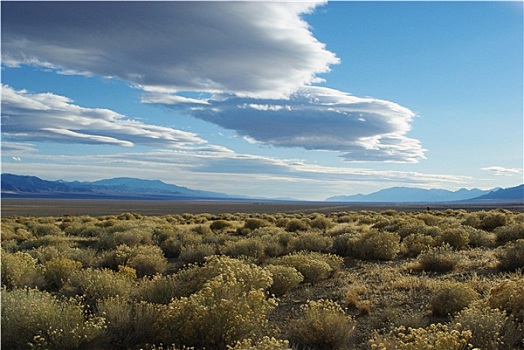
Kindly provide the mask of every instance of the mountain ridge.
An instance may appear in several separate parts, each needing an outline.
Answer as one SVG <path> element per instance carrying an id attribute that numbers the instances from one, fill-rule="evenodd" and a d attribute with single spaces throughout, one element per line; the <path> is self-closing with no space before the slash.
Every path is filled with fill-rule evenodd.
<path id="1" fill-rule="evenodd" d="M 366 195 L 360 194 L 345 196 L 333 196 L 326 199 L 327 202 L 357 202 L 372 203 L 376 202 L 391 203 L 409 203 L 426 202 L 431 203 L 446 202 L 469 201 L 500 200 L 523 201 L 522 188 L 518 189 L 524 185 L 519 186 L 506 189 L 497 188 L 489 190 L 482 190 L 475 188 L 469 190 L 464 188 L 454 191 L 439 189 L 426 189 L 406 187 L 393 187 L 377 191 Z"/>
<path id="2" fill-rule="evenodd" d="M 159 180 L 147 180 L 125 177 L 106 179 L 90 182 L 83 182 L 75 181 L 69 182 L 62 180 L 53 181 L 41 179 L 35 176 L 10 174 L 6 173 L 1 175 L 1 187 L 2 196 L 6 197 L 61 198 L 78 198 L 141 199 L 223 199 L 242 198 L 223 193 L 197 190 L 165 183 Z"/>
<path id="3" fill-rule="evenodd" d="M 224 193 L 206 191 L 193 189 L 163 182 L 159 180 L 147 180 L 128 177 L 120 177 L 87 182 L 58 180 L 54 181 L 44 180 L 35 176 L 4 173 L 1 177 L 1 189 L 2 197 L 11 198 L 59 198 L 82 199 L 167 200 L 248 200 L 257 199 L 278 201 L 282 199 L 258 198 L 243 196 L 234 196 Z M 346 196 L 335 196 L 327 198 L 324 202 L 369 203 L 406 203 L 483 202 L 524 202 L 524 185 L 504 189 L 496 188 L 491 190 L 469 189 L 460 189 L 456 191 L 452 191 L 441 189 L 426 189 L 406 187 L 393 187 L 377 191 L 367 195 L 361 194 Z"/>

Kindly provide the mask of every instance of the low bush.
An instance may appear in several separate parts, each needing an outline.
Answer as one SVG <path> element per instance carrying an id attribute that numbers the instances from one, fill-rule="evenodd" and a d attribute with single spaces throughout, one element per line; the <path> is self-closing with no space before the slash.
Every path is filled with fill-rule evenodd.
<path id="1" fill-rule="evenodd" d="M 330 251 L 334 240 L 330 237 L 321 235 L 317 233 L 303 233 L 294 238 L 289 242 L 289 246 L 288 250 L 292 252 L 293 251 L 308 251 L 326 253 Z"/>
<path id="2" fill-rule="evenodd" d="M 513 243 L 508 243 L 502 252 L 497 253 L 497 257 L 499 261 L 497 268 L 502 271 L 524 271 L 524 239 L 520 239 Z"/>
<path id="3" fill-rule="evenodd" d="M 63 235 L 62 229 L 54 224 L 48 223 L 50 224 L 38 224 L 33 227 L 33 232 L 36 236 L 40 237 L 50 235 Z"/>
<path id="4" fill-rule="evenodd" d="M 431 247 L 435 245 L 435 241 L 433 237 L 425 235 L 418 233 L 412 233 L 405 237 L 402 241 L 402 246 L 403 254 L 409 257 L 416 257 L 422 252 L 427 250 Z"/>
<path id="5" fill-rule="evenodd" d="M 234 225 L 230 222 L 226 220 L 215 220 L 217 221 L 213 221 L 210 225 L 210 228 L 213 232 L 218 233 L 226 231 L 232 228 L 233 226 Z"/>
<path id="6" fill-rule="evenodd" d="M 278 265 L 269 265 L 264 268 L 271 273 L 272 279 L 273 281 L 269 289 L 269 292 L 274 295 L 279 296 L 283 295 L 287 292 L 294 289 L 304 280 L 304 276 L 295 269 L 294 267 Z"/>
<path id="7" fill-rule="evenodd" d="M 505 214 L 500 212 L 496 212 L 492 211 L 492 212 L 485 213 L 487 214 L 481 216 L 480 225 L 478 228 L 488 231 L 494 231 L 496 228 L 507 225 L 507 218 Z"/>
<path id="8" fill-rule="evenodd" d="M 326 231 L 334 226 L 334 223 L 329 219 L 323 216 L 317 216 L 317 217 L 312 220 L 311 219 L 310 226 L 311 228 L 319 230 L 323 232 L 327 232 Z"/>
<path id="9" fill-rule="evenodd" d="M 114 296 L 99 301 L 97 305 L 98 315 L 105 318 L 107 325 L 101 337 L 100 344 L 107 349 L 116 349 L 120 350 L 133 349 L 146 344 L 157 342 L 158 333 L 156 328 L 159 317 L 164 311 L 161 306 L 145 302 L 134 302 L 120 296 Z"/>
<path id="10" fill-rule="evenodd" d="M 160 243 L 160 247 L 167 258 L 177 258 L 180 254 L 182 246 L 182 245 L 179 238 L 177 237 L 170 237 Z"/>
<path id="11" fill-rule="evenodd" d="M 292 343 L 310 349 L 346 349 L 350 338 L 355 328 L 356 322 L 352 317 L 347 315 L 342 307 L 334 301 L 321 299 L 317 301 L 310 301 L 301 307 L 302 316 L 297 319 L 292 321 L 289 327 L 289 336 Z"/>
<path id="12" fill-rule="evenodd" d="M 292 219 L 287 222 L 285 227 L 286 231 L 291 232 L 306 231 L 310 228 L 309 224 L 304 221 L 305 220 L 297 219 Z"/>
<path id="13" fill-rule="evenodd" d="M 357 237 L 353 243 L 353 253 L 355 257 L 365 260 L 393 260 L 400 251 L 400 238 L 398 234 L 391 233 L 384 231 L 373 230 L 368 232 L 364 233 Z"/>
<path id="14" fill-rule="evenodd" d="M 168 304 L 174 298 L 181 296 L 181 285 L 177 279 L 176 275 L 163 276 L 159 275 L 156 275 L 151 278 L 145 278 L 141 280 L 138 287 L 133 294 L 133 297 L 138 300 L 145 301 L 157 304 Z"/>
<path id="15" fill-rule="evenodd" d="M 272 260 L 271 263 L 275 265 L 281 265 L 293 267 L 304 276 L 304 282 L 315 283 L 328 278 L 334 271 L 339 269 L 342 264 L 343 259 L 337 256 L 326 254 L 304 252 L 300 252 L 283 256 Z"/>
<path id="16" fill-rule="evenodd" d="M 456 282 L 447 282 L 440 286 L 434 295 L 430 302 L 430 307 L 433 315 L 440 316 L 446 316 L 455 314 L 468 306 L 475 300 L 478 298 L 477 293 L 470 287 L 464 284 Z"/>
<path id="17" fill-rule="evenodd" d="M 213 257 L 208 260 L 202 271 L 217 275 L 206 281 L 199 290 L 189 296 L 172 300 L 159 322 L 162 329 L 163 343 L 174 343 L 188 346 L 203 347 L 222 350 L 245 338 L 252 338 L 254 334 L 267 326 L 267 315 L 277 305 L 274 299 L 266 299 L 265 292 L 272 282 L 270 273 L 254 265 L 249 265 L 233 259 Z"/>
<path id="18" fill-rule="evenodd" d="M 353 246 L 358 236 L 355 233 L 349 232 L 338 235 L 334 238 L 333 245 L 333 249 L 334 253 L 340 256 L 347 257 L 351 256 L 353 253 Z"/>
<path id="19" fill-rule="evenodd" d="M 485 305 L 477 303 L 458 313 L 453 320 L 454 328 L 459 330 L 462 329 L 471 331 L 472 335 L 470 342 L 475 348 L 484 349 L 498 349 L 500 345 L 504 343 L 503 333 L 508 320 L 504 312 L 498 309 L 492 309 Z"/>
<path id="20" fill-rule="evenodd" d="M 443 245 L 443 246 L 431 248 L 421 253 L 418 257 L 418 263 L 421 270 L 432 272 L 447 272 L 452 271 L 456 267 L 460 260 L 456 252 L 453 251 L 449 245 Z"/>
<path id="21" fill-rule="evenodd" d="M 202 243 L 200 244 L 194 244 L 186 245 L 182 247 L 178 259 L 182 264 L 191 264 L 195 263 L 200 264 L 204 263 L 205 258 L 216 254 L 217 252 L 215 245 L 211 244 Z"/>
<path id="22" fill-rule="evenodd" d="M 457 250 L 463 249 L 467 246 L 470 241 L 470 237 L 469 232 L 461 227 L 454 228 L 449 228 L 444 230 L 439 238 L 442 243 L 447 244 L 451 247 Z"/>
<path id="23" fill-rule="evenodd" d="M 462 227 L 469 232 L 469 246 L 474 247 L 490 247 L 494 245 L 495 241 L 495 236 L 493 233 L 478 229 L 466 226 Z"/>
<path id="24" fill-rule="evenodd" d="M 437 324 L 433 324 L 426 328 L 407 328 L 403 326 L 397 327 L 387 334 L 383 335 L 375 331 L 370 343 L 372 350 L 396 350 L 400 349 L 405 350 L 464 350 L 470 348 L 469 340 L 471 339 L 471 331 L 455 330 L 451 329 L 447 325 Z"/>
<path id="25" fill-rule="evenodd" d="M 95 269 L 89 268 L 73 272 L 68 280 L 60 290 L 60 294 L 71 297 L 78 296 L 82 296 L 86 304 L 92 308 L 96 307 L 97 301 L 106 298 L 118 295 L 125 296 L 129 294 L 134 288 L 135 282 L 128 274 L 117 272 L 107 269 Z"/>
<path id="26" fill-rule="evenodd" d="M 9 291 L 3 290 L 1 294 L 1 319 L 2 323 L 1 332 L 2 348 L 15 350 L 20 349 L 43 349 L 62 350 L 87 348 L 89 343 L 96 339 L 101 332 L 104 324 L 103 318 L 86 318 L 82 305 L 75 299 L 69 299 L 61 300 L 47 292 L 26 288 Z"/>
<path id="27" fill-rule="evenodd" d="M 2 285 L 6 288 L 35 287 L 40 286 L 44 284 L 41 266 L 37 266 L 37 260 L 27 253 L 22 252 L 10 253 L 1 252 L 1 279 Z"/>
<path id="28" fill-rule="evenodd" d="M 60 289 L 67 281 L 72 274 L 82 268 L 82 264 L 80 262 L 65 258 L 55 258 L 45 263 L 44 274 L 46 289 L 53 291 Z"/>
<path id="29" fill-rule="evenodd" d="M 514 278 L 516 279 L 507 280 L 500 283 L 498 285 L 491 289 L 488 301 L 490 306 L 493 308 L 497 308 L 506 312 L 512 317 L 520 322 L 524 322 L 524 278 Z"/>
<path id="30" fill-rule="evenodd" d="M 289 346 L 289 342 L 286 340 L 281 340 L 271 337 L 266 336 L 257 342 L 254 342 L 250 339 L 245 339 L 237 343 L 233 346 L 228 345 L 227 349 L 230 350 L 293 350 Z"/>
<path id="31" fill-rule="evenodd" d="M 264 245 L 260 238 L 256 237 L 251 238 L 246 238 L 238 241 L 232 242 L 228 242 L 224 250 L 224 254 L 231 257 L 239 257 L 243 256 L 257 259 L 261 259 L 265 256 L 264 249 Z"/>
<path id="32" fill-rule="evenodd" d="M 249 264 L 241 260 L 232 258 L 225 256 L 210 256 L 205 259 L 205 263 L 201 266 L 194 264 L 187 267 L 177 272 L 173 277 L 169 277 L 169 279 L 174 278 L 173 282 L 176 289 L 176 297 L 187 297 L 197 292 L 202 289 L 205 283 L 224 273 L 233 273 L 243 284 L 246 290 L 257 289 L 267 289 L 272 282 L 270 273 L 253 264 Z"/>
<path id="33" fill-rule="evenodd" d="M 266 220 L 262 219 L 254 218 L 250 218 L 245 220 L 243 227 L 243 229 L 248 229 L 246 230 L 252 231 L 259 228 L 272 226 L 272 224 Z"/>
<path id="34" fill-rule="evenodd" d="M 138 277 L 149 276 L 162 273 L 166 270 L 168 262 L 164 256 L 162 250 L 157 246 L 150 245 L 148 246 L 139 246 L 133 249 L 127 261 L 126 265 L 136 270 L 136 272 Z"/>
<path id="35" fill-rule="evenodd" d="M 520 239 L 524 239 L 524 223 L 517 223 L 512 225 L 504 226 L 497 227 L 494 231 L 496 238 L 497 243 L 503 244 Z"/>

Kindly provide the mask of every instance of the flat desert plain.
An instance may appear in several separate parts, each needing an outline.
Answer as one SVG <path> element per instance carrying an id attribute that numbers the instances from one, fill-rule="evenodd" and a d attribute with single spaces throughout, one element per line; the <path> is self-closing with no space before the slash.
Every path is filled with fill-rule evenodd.
<path id="1" fill-rule="evenodd" d="M 425 211 L 428 207 L 432 210 L 463 209 L 468 211 L 487 210 L 501 208 L 513 211 L 524 212 L 523 204 L 507 203 L 411 203 L 347 203 L 325 202 L 272 201 L 165 201 L 143 200 L 99 200 L 67 199 L 23 199 L 3 198 L 1 202 L 1 216 L 46 216 L 69 215 L 104 215 L 119 214 L 127 212 L 138 213 L 145 215 L 163 215 L 189 213 L 193 214 L 202 213 L 209 213 L 213 214 L 224 213 L 292 213 L 296 212 L 311 213 L 315 212 L 324 213 L 347 211 L 360 211 L 364 210 L 379 211 L 391 209 L 399 211 Z"/>

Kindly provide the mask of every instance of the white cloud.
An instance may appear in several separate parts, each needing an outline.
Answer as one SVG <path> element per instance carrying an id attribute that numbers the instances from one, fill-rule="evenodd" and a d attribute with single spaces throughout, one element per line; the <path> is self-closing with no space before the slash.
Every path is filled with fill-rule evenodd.
<path id="1" fill-rule="evenodd" d="M 220 95 L 205 100 L 206 105 L 199 106 L 193 102 L 182 104 L 177 101 L 172 108 L 187 108 L 187 112 L 193 116 L 218 125 L 224 128 L 234 130 L 247 140 L 279 147 L 299 147 L 310 150 L 324 150 L 340 152 L 341 157 L 348 161 L 377 161 L 416 162 L 424 158 L 424 150 L 418 140 L 407 137 L 414 115 L 412 111 L 393 102 L 371 98 L 361 98 L 333 89 L 309 86 L 301 88 L 288 99 L 274 100 L 259 100 Z M 161 99 L 149 100 L 148 96 L 144 96 L 142 101 L 155 103 Z M 167 96 L 163 101 L 169 101 Z"/>
<path id="2" fill-rule="evenodd" d="M 345 161 L 371 161 L 416 162 L 424 158 L 424 150 L 418 140 L 408 137 L 414 115 L 410 110 L 392 102 L 377 99 L 356 97 L 344 92 L 310 85 L 320 81 L 319 74 L 328 72 L 330 65 L 338 63 L 339 59 L 314 37 L 301 15 L 311 12 L 324 1 L 290 2 L 174 2 L 3 2 L 2 63 L 11 66 L 26 64 L 51 68 L 66 74 L 93 74 L 124 79 L 143 89 L 142 102 L 167 105 L 184 110 L 193 116 L 234 131 L 248 142 L 283 147 L 298 147 L 310 150 L 336 151 Z M 63 120 L 33 126 L 28 133 L 16 132 L 14 125 L 7 125 L 11 136 L 19 140 L 30 140 L 34 137 L 75 142 L 112 144 L 126 146 L 137 143 L 164 145 L 173 137 L 172 146 L 185 137 L 197 138 L 188 134 L 175 136 L 172 129 L 148 126 L 115 115 L 95 118 L 117 120 L 111 123 L 112 131 L 105 126 L 92 124 L 83 129 L 78 127 L 79 120 L 68 126 Z M 50 95 L 54 103 L 72 105 L 68 98 Z M 100 110 L 91 110 L 97 114 L 108 114 Z M 51 115 L 47 114 L 44 120 L 50 121 Z"/>
<path id="3" fill-rule="evenodd" d="M 36 149 L 33 145 L 28 143 L 8 142 L 4 140 L 2 140 L 1 146 L 1 150 L 3 155 L 13 156 L 17 156 L 21 154 L 25 154 L 30 153 L 35 151 Z"/>
<path id="4" fill-rule="evenodd" d="M 495 175 L 500 176 L 512 176 L 520 174 L 522 174 L 523 170 L 522 168 L 507 168 L 499 166 L 489 166 L 491 167 L 486 167 L 481 169 L 483 170 L 491 172 Z"/>
<path id="5" fill-rule="evenodd" d="M 338 63 L 338 58 L 313 36 L 301 15 L 311 11 L 322 2 L 315 1 L 299 2 L 162 2 L 2 2 L 2 60 L 4 65 L 13 66 L 28 64 L 54 68 L 65 73 L 94 74 L 128 80 L 148 91 L 192 91 L 229 93 L 241 96 L 272 98 L 284 98 L 300 87 L 320 81 L 318 74 L 328 72 L 330 65 Z"/>
<path id="6" fill-rule="evenodd" d="M 308 164 L 297 160 L 268 158 L 245 155 L 235 155 L 203 154 L 197 155 L 190 152 L 158 151 L 156 152 L 119 154 L 82 157 L 76 156 L 48 157 L 51 162 L 44 158 L 30 163 L 22 162 L 4 163 L 4 171 L 21 174 L 31 174 L 45 178 L 80 180 L 95 180 L 120 176 L 132 176 L 137 178 L 158 179 L 190 188 L 245 195 L 276 198 L 283 197 L 291 197 L 299 199 L 322 200 L 331 195 L 348 194 L 358 190 L 359 192 L 377 190 L 386 186 L 412 186 L 430 188 L 462 187 L 472 179 L 448 175 L 411 172 L 380 171 L 363 168 L 356 169 L 328 167 Z"/>
<path id="7" fill-rule="evenodd" d="M 207 142 L 192 133 L 161 126 L 151 125 L 128 119 L 124 116 L 108 109 L 92 108 L 85 108 L 75 105 L 69 98 L 49 93 L 30 93 L 24 90 L 16 90 L 6 85 L 2 85 L 2 133 L 9 141 L 49 141 L 67 143 L 100 144 L 106 144 L 130 147 L 136 144 L 149 146 L 182 147 L 187 144 L 203 144 Z M 25 144 L 13 143 L 10 147 L 21 147 Z"/>

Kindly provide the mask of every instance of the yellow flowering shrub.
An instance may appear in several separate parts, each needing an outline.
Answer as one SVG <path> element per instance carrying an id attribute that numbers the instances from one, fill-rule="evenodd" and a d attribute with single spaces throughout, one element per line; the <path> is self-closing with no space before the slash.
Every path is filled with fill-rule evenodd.
<path id="1" fill-rule="evenodd" d="M 72 273 L 82 268 L 82 264 L 80 262 L 65 258 L 56 258 L 50 260 L 45 263 L 44 278 L 46 282 L 46 287 L 51 290 L 56 290 L 62 287 L 63 284 L 68 280 Z"/>
<path id="2" fill-rule="evenodd" d="M 3 290 L 1 294 L 1 317 L 2 325 L 1 330 L 2 348 L 14 350 L 31 348 L 57 350 L 78 349 L 85 348 L 87 344 L 98 336 L 104 327 L 104 318 L 90 317 L 86 320 L 83 306 L 75 299 L 59 299 L 48 292 L 25 288 L 9 291 Z"/>
<path id="3" fill-rule="evenodd" d="M 267 326 L 267 317 L 269 313 L 276 305 L 276 300 L 266 297 L 266 291 L 272 283 L 271 274 L 256 265 L 248 264 L 241 261 L 225 257 L 213 257 L 208 259 L 206 265 L 201 268 L 204 272 L 214 276 L 209 279 L 194 293 L 186 297 L 175 299 L 168 305 L 168 309 L 159 322 L 162 328 L 164 342 L 191 346 L 218 349 L 226 349 L 227 345 L 231 345 L 240 340 L 252 337 L 255 333 Z"/>
<path id="4" fill-rule="evenodd" d="M 341 349 L 346 348 L 347 343 L 355 328 L 356 322 L 352 317 L 347 315 L 342 307 L 335 301 L 321 299 L 317 301 L 310 301 L 301 307 L 302 314 L 301 317 L 291 322 L 289 332 L 291 341 L 296 344 L 309 349 Z"/>
<path id="5" fill-rule="evenodd" d="M 381 335 L 376 332 L 370 342 L 372 350 L 396 350 L 400 349 L 405 350 L 464 350 L 473 348 L 469 342 L 471 338 L 471 331 L 463 331 L 452 329 L 446 325 L 439 324 L 433 324 L 426 328 L 408 328 L 401 326 L 394 329 L 389 333 L 385 335 Z"/>
<path id="6" fill-rule="evenodd" d="M 227 349 L 230 350 L 292 350 L 289 346 L 289 342 L 286 340 L 281 340 L 271 337 L 266 336 L 257 342 L 254 342 L 250 339 L 245 339 L 237 343 L 233 346 L 228 345 Z"/>
<path id="7" fill-rule="evenodd" d="M 507 312 L 522 323 L 524 320 L 524 278 L 515 278 L 515 279 L 503 281 L 492 289 L 490 293 L 489 302 L 490 306 L 494 308 L 498 308 Z"/>

